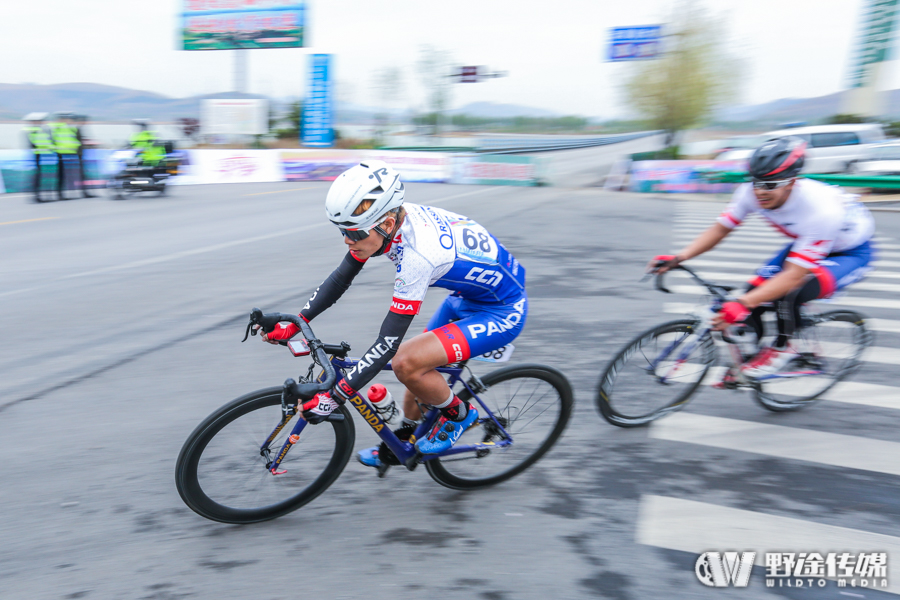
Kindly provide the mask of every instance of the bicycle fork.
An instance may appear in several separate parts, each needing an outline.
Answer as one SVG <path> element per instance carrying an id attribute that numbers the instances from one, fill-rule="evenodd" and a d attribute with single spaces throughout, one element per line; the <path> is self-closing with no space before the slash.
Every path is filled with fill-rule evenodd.
<path id="1" fill-rule="evenodd" d="M 285 469 L 278 469 L 281 463 L 292 446 L 297 443 L 300 434 L 308 423 L 301 415 L 273 461 L 270 445 L 298 411 L 296 408 L 292 413 L 287 403 L 288 387 L 286 382 L 282 395 L 282 419 L 265 441 L 260 447 L 260 455 L 266 459 L 266 468 L 274 475 L 281 475 L 287 472 Z"/>

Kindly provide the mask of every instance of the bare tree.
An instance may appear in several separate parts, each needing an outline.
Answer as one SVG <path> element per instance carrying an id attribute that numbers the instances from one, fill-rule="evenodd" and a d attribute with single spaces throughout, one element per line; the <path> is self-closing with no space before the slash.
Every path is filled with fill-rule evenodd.
<path id="1" fill-rule="evenodd" d="M 679 4 L 668 25 L 668 34 L 664 41 L 665 53 L 662 58 L 641 63 L 622 86 L 623 95 L 629 104 L 650 121 L 653 127 L 667 131 L 666 146 L 673 145 L 678 132 L 699 124 L 719 104 L 736 96 L 740 61 L 728 54 L 723 34 L 726 29 L 722 18 L 713 16 L 695 0 L 685 0 Z"/>
<path id="2" fill-rule="evenodd" d="M 403 71 L 400 67 L 386 67 L 376 71 L 374 85 L 378 98 L 380 108 L 384 109 L 389 112 L 400 105 L 405 88 L 405 81 Z"/>
<path id="3" fill-rule="evenodd" d="M 435 117 L 435 134 L 438 133 L 442 113 L 449 107 L 451 99 L 452 80 L 450 76 L 452 67 L 452 60 L 449 52 L 426 45 L 421 47 L 417 68 L 421 83 L 425 90 L 426 96 L 426 106 L 427 112 L 433 113 Z"/>

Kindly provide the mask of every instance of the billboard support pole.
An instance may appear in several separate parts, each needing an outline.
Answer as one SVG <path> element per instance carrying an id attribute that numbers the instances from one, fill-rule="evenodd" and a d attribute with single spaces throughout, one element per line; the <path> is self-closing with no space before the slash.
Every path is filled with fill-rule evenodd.
<path id="1" fill-rule="evenodd" d="M 243 93 L 247 93 L 248 67 L 248 49 L 235 49 L 234 74 L 234 88 L 236 92 Z"/>

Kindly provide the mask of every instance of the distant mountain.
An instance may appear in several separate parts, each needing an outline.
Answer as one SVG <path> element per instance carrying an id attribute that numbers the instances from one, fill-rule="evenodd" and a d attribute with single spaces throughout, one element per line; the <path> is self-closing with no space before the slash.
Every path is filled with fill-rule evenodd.
<path id="1" fill-rule="evenodd" d="M 842 91 L 819 97 L 782 99 L 762 104 L 749 106 L 726 107 L 717 111 L 714 116 L 715 120 L 721 122 L 753 122 L 770 125 L 776 125 L 787 122 L 804 121 L 812 123 L 841 112 L 843 95 L 847 92 Z M 900 119 L 900 90 L 887 91 L 885 117 L 892 119 Z"/>
<path id="2" fill-rule="evenodd" d="M 228 92 L 174 99 L 153 92 L 89 83 L 72 83 L 48 85 L 26 84 L 0 84 L 0 116 L 16 119 L 30 112 L 50 112 L 65 111 L 88 115 L 92 120 L 126 120 L 134 118 L 148 118 L 154 120 L 172 120 L 182 117 L 199 117 L 201 100 L 216 98 L 266 98 L 259 95 Z"/>
<path id="3" fill-rule="evenodd" d="M 550 118 L 564 116 L 559 113 L 543 109 L 512 104 L 505 104 L 486 102 L 474 102 L 466 105 L 461 108 L 448 111 L 451 114 L 463 114 L 476 117 L 489 118 L 536 117 L 541 117 Z"/>

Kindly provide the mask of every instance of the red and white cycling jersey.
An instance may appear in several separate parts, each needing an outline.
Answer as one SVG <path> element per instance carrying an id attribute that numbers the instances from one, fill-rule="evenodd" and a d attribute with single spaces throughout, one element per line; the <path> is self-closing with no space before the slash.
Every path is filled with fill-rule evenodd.
<path id="1" fill-rule="evenodd" d="M 780 208 L 773 210 L 763 209 L 756 198 L 751 183 L 743 184 L 737 188 L 728 207 L 718 218 L 719 223 L 730 229 L 736 228 L 749 214 L 758 213 L 783 234 L 796 240 L 786 260 L 807 269 L 814 269 L 827 255 L 852 249 L 870 240 L 873 235 L 875 226 L 871 214 L 854 196 L 846 194 L 838 187 L 807 179 L 797 179 L 788 199 Z"/>

